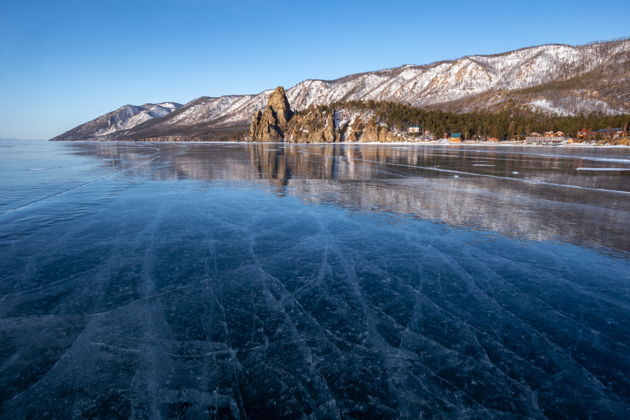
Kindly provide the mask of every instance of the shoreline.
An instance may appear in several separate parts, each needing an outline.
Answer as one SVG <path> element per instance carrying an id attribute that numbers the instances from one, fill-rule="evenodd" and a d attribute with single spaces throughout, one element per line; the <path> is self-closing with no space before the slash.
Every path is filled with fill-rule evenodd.
<path id="1" fill-rule="evenodd" d="M 352 145 L 362 146 L 360 145 L 373 146 L 377 145 L 388 146 L 428 146 L 469 147 L 528 147 L 567 148 L 626 148 L 630 149 L 630 145 L 612 145 L 582 144 L 578 143 L 570 144 L 556 144 L 552 145 L 538 144 L 529 144 L 517 142 L 504 142 L 488 143 L 490 142 L 445 143 L 437 141 L 417 142 L 313 142 L 309 143 L 305 142 L 266 142 L 232 141 L 157 141 L 153 140 L 149 141 L 141 140 L 87 140 L 55 140 L 55 142 L 71 143 L 76 142 L 105 143 L 134 143 L 157 144 L 169 143 L 172 144 L 226 144 L 230 145 L 239 144 L 253 144 L 262 145 L 266 144 L 281 145 Z"/>

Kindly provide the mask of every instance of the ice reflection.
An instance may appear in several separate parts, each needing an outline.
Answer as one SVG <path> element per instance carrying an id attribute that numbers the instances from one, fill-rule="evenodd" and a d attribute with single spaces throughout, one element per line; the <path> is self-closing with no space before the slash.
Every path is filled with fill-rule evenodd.
<path id="1" fill-rule="evenodd" d="M 79 153 L 100 157 L 108 165 L 121 169 L 130 175 L 165 180 L 185 179 L 208 180 L 261 180 L 275 187 L 280 194 L 293 194 L 311 202 L 333 203 L 360 210 L 397 212 L 463 227 L 494 231 L 524 239 L 565 241 L 581 245 L 630 251 L 630 173 L 605 171 L 591 172 L 577 170 L 586 163 L 606 169 L 614 161 L 616 166 L 630 168 L 628 152 L 623 149 L 613 149 L 491 148 L 366 145 L 309 145 L 255 144 L 155 144 L 82 143 L 70 145 Z M 148 160 L 148 164 L 139 166 L 137 162 Z"/>

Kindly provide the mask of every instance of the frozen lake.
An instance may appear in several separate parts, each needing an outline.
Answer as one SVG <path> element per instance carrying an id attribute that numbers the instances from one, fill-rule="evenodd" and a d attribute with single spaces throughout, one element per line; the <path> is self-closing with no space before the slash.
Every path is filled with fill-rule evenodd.
<path id="1" fill-rule="evenodd" d="M 415 419 L 420 418 L 630 418 L 630 150 L 609 148 L 487 147 L 352 145 L 74 143 L 1 140 L 0 145 L 0 418 L 9 418 L 321 418 Z"/>

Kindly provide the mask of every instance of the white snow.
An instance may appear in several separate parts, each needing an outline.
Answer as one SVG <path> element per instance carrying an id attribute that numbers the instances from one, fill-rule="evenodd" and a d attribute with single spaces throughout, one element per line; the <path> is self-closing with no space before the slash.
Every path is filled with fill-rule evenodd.
<path id="1" fill-rule="evenodd" d="M 130 129 L 146 121 L 151 119 L 163 117 L 178 109 L 181 105 L 170 102 L 155 104 L 145 104 L 141 106 L 126 105 L 113 112 L 100 117 L 96 120 L 104 120 L 99 129 L 94 132 L 94 136 L 104 136 L 122 130 Z"/>

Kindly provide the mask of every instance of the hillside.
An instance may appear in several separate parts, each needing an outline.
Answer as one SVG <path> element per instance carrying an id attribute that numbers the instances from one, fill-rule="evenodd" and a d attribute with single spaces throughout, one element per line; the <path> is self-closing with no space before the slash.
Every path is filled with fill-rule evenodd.
<path id="1" fill-rule="evenodd" d="M 286 94 L 293 110 L 302 111 L 312 105 L 329 105 L 337 102 L 360 101 L 383 101 L 400 103 L 429 109 L 439 109 L 456 113 L 477 112 L 499 112 L 507 108 L 516 108 L 549 115 L 568 116 L 595 113 L 610 115 L 630 113 L 630 39 L 576 46 L 554 44 L 525 48 L 500 54 L 471 56 L 419 66 L 409 65 L 378 71 L 361 73 L 334 80 L 306 80 L 287 90 Z M 163 115 L 148 115 L 140 124 L 128 117 L 129 123 L 122 122 L 105 126 L 97 122 L 109 114 L 58 136 L 54 140 L 106 139 L 139 140 L 163 137 L 184 140 L 207 140 L 238 137 L 244 133 L 253 115 L 267 104 L 271 89 L 255 95 L 235 95 L 219 97 L 201 97 Z"/>
<path id="2" fill-rule="evenodd" d="M 53 140 L 89 140 L 110 137 L 122 131 L 131 129 L 147 121 L 163 117 L 183 106 L 173 102 L 165 102 L 157 104 L 148 103 L 140 106 L 130 105 L 123 106 L 114 111 L 103 115 L 93 120 L 76 127 L 63 134 L 52 139 Z"/>

